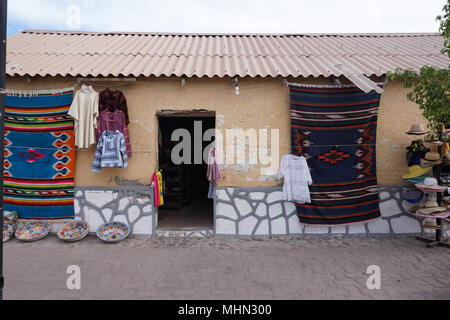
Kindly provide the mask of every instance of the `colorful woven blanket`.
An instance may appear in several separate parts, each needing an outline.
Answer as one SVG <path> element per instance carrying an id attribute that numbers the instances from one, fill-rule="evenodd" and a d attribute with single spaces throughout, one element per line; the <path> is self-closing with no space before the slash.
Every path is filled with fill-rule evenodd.
<path id="1" fill-rule="evenodd" d="M 18 211 L 20 219 L 34 219 L 49 220 L 74 218 L 74 177 L 75 161 L 74 130 L 73 120 L 67 115 L 73 98 L 73 91 L 55 95 L 41 95 L 29 97 L 6 96 L 5 121 L 4 210 L 11 211 Z"/>
<path id="2" fill-rule="evenodd" d="M 378 113 L 380 95 L 374 92 L 367 94 L 356 88 L 315 88 L 290 86 L 291 98 L 292 142 L 293 154 L 306 157 L 314 183 L 310 188 L 312 204 L 296 205 L 300 221 L 304 224 L 329 226 L 338 225 L 344 225 L 372 220 L 380 217 L 376 171 L 376 137 Z"/>

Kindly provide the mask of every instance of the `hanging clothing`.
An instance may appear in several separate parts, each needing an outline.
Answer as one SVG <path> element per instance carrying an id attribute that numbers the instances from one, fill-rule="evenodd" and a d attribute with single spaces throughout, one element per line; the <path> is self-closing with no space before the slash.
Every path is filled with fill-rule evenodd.
<path id="1" fill-rule="evenodd" d="M 113 131 L 105 130 L 101 136 L 98 142 L 94 162 L 92 168 L 92 172 L 100 172 L 102 168 L 124 168 L 126 171 L 128 168 L 128 160 L 127 153 L 124 136 L 119 130 Z"/>
<path id="2" fill-rule="evenodd" d="M 163 180 L 161 171 L 160 171 L 153 173 L 151 186 L 154 190 L 154 199 L 155 207 L 159 207 L 164 205 L 164 199 L 163 194 L 164 196 L 163 184 Z"/>
<path id="3" fill-rule="evenodd" d="M 208 157 L 208 158 L 207 178 L 209 182 L 214 183 L 220 180 L 220 173 L 216 160 L 216 151 L 215 147 L 213 147 L 209 150 Z"/>
<path id="4" fill-rule="evenodd" d="M 119 130 L 124 136 L 126 146 L 128 159 L 132 156 L 130 139 L 125 117 L 123 112 L 119 110 L 116 110 L 112 112 L 106 110 L 101 112 L 98 120 L 97 129 L 96 134 L 97 132 L 97 139 L 99 139 L 102 134 L 105 130 L 114 131 Z"/>
<path id="5" fill-rule="evenodd" d="M 213 147 L 209 150 L 208 157 L 207 178 L 207 179 L 210 183 L 208 194 L 208 198 L 211 199 L 215 199 L 216 182 L 220 180 L 221 177 L 220 174 L 216 160 L 216 151 L 215 147 Z"/>
<path id="6" fill-rule="evenodd" d="M 124 95 L 121 91 L 115 90 L 117 91 L 112 91 L 108 88 L 104 90 L 99 94 L 99 111 L 101 112 L 106 110 L 112 112 L 119 110 L 123 112 L 126 120 L 126 125 L 130 124 L 129 123 L 129 119 L 128 110 L 126 99 Z"/>
<path id="7" fill-rule="evenodd" d="M 158 178 L 156 171 L 152 176 L 152 179 L 151 188 L 155 189 L 154 190 L 154 203 L 155 207 L 159 207 L 161 206 L 160 197 L 160 192 Z"/>
<path id="8" fill-rule="evenodd" d="M 163 198 L 164 193 L 163 184 L 163 180 L 161 171 L 160 171 L 158 172 L 157 173 L 158 183 L 159 189 L 160 205 L 163 206 L 164 204 L 164 196 Z"/>
<path id="9" fill-rule="evenodd" d="M 82 85 L 81 89 L 77 91 L 68 113 L 74 120 L 74 124 L 75 146 L 81 149 L 89 148 L 96 142 L 95 135 L 97 124 L 97 119 L 99 115 L 99 93 L 94 90 L 91 86 Z"/>
<path id="10" fill-rule="evenodd" d="M 283 195 L 283 200 L 295 202 L 300 204 L 311 203 L 310 192 L 308 186 L 313 183 L 307 162 L 305 158 L 292 155 L 287 155 L 282 158 L 278 179 L 284 178 Z"/>

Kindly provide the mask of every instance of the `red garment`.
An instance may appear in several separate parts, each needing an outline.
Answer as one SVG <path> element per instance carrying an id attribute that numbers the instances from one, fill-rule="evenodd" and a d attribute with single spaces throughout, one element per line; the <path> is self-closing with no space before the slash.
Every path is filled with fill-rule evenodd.
<path id="1" fill-rule="evenodd" d="M 124 95 L 121 91 L 115 90 L 117 91 L 112 91 L 108 88 L 99 93 L 99 112 L 107 110 L 113 113 L 115 110 L 119 110 L 123 112 L 125 116 L 126 124 L 129 125 L 129 119 L 127 103 Z"/>

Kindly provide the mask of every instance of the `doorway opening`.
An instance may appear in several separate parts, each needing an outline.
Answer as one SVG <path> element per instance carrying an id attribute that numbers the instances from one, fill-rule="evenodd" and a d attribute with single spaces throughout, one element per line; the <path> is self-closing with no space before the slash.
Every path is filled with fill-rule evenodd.
<path id="1" fill-rule="evenodd" d="M 215 128 L 216 121 L 215 112 L 202 112 L 190 111 L 188 112 L 162 112 L 158 114 L 159 122 L 159 166 L 162 171 L 164 186 L 164 205 L 158 209 L 158 222 L 157 226 L 159 230 L 212 230 L 214 226 L 214 200 L 209 197 L 210 184 L 207 178 L 207 164 L 203 159 L 203 154 L 212 141 L 203 141 L 205 132 Z M 180 136 L 177 141 L 172 141 L 172 135 L 176 132 L 189 133 L 190 139 L 190 148 L 180 149 L 180 143 L 185 142 Z M 183 163 L 179 164 L 179 160 L 175 159 L 174 154 L 183 157 Z M 201 160 L 194 154 L 201 148 L 202 155 Z"/>

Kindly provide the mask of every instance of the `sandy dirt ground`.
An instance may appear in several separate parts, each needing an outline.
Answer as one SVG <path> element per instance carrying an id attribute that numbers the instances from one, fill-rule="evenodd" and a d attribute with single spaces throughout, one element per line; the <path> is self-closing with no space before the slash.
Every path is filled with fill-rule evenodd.
<path id="1" fill-rule="evenodd" d="M 285 299 L 450 299 L 450 250 L 444 247 L 428 249 L 425 244 L 410 237 L 388 238 L 292 238 L 261 240 L 171 238 L 129 239 L 117 244 L 106 244 L 94 237 L 89 237 L 78 243 L 65 243 L 50 235 L 47 239 L 34 243 L 23 243 L 14 239 L 5 245 L 4 270 L 5 280 L 4 299 L 142 299 L 200 300 Z M 367 289 L 367 267 L 377 265 L 381 272 L 381 290 L 371 290 Z M 72 275 L 67 273 L 67 268 L 72 265 L 79 266 L 81 290 L 70 290 L 67 286 L 67 279 Z"/>

